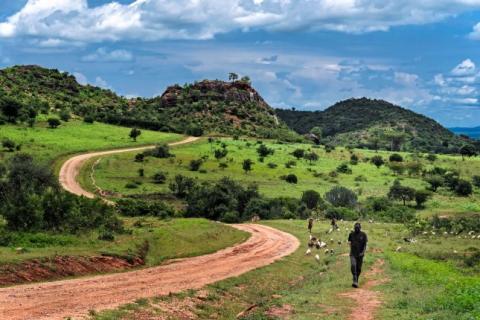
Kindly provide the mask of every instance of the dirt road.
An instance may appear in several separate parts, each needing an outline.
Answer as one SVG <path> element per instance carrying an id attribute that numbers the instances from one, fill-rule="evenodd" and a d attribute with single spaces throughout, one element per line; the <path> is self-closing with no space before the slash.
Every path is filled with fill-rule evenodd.
<path id="1" fill-rule="evenodd" d="M 84 196 L 90 198 L 95 198 L 94 194 L 83 189 L 77 181 L 77 177 L 83 164 L 88 160 L 94 157 L 126 152 L 131 152 L 154 148 L 156 146 L 144 146 L 142 147 L 128 148 L 94 152 L 74 156 L 68 159 L 61 167 L 59 175 L 59 181 L 63 188 L 68 191 L 79 196 Z M 200 138 L 194 137 L 189 137 L 183 140 L 169 144 L 169 146 L 174 146 L 194 142 Z"/>
<path id="2" fill-rule="evenodd" d="M 299 247 L 299 242 L 294 236 L 266 226 L 251 224 L 234 225 L 234 227 L 251 233 L 252 235 L 246 242 L 208 255 L 178 260 L 170 264 L 129 272 L 44 283 L 24 285 L 0 289 L 0 319 L 4 320 L 33 319 L 62 319 L 66 317 L 80 317 L 87 314 L 89 310 L 99 310 L 111 308 L 133 301 L 139 298 L 166 294 L 192 288 L 196 289 L 208 284 L 224 279 L 242 274 L 246 272 L 269 264 L 295 251 Z"/>

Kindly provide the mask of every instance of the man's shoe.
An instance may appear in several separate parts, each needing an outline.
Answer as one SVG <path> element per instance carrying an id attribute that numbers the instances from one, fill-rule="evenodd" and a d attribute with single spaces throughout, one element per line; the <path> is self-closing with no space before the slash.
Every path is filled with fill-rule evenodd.
<path id="1" fill-rule="evenodd" d="M 358 288 L 358 283 L 356 282 L 355 282 L 351 285 L 353 286 L 351 287 Z"/>

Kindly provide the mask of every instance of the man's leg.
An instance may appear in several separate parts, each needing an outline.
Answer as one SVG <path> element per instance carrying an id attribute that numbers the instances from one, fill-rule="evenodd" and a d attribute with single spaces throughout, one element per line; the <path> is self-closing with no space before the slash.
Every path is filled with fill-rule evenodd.
<path id="1" fill-rule="evenodd" d="M 356 258 L 357 260 L 357 265 L 356 263 L 357 269 L 357 281 L 361 273 L 363 264 L 363 258 L 365 257 L 361 256 Z"/>
<path id="2" fill-rule="evenodd" d="M 353 278 L 352 282 L 352 286 L 355 286 L 357 282 L 358 277 L 357 276 L 357 261 L 355 257 L 354 256 L 350 256 L 351 267 L 351 271 Z"/>

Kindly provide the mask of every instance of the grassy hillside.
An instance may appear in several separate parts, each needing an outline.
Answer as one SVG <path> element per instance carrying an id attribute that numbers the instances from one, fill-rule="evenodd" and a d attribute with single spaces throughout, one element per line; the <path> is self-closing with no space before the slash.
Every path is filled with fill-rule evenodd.
<path id="1" fill-rule="evenodd" d="M 247 79 L 231 82 L 206 80 L 182 86 L 176 85 L 169 87 L 161 97 L 127 99 L 118 95 L 111 91 L 88 85 L 80 85 L 73 75 L 53 69 L 47 69 L 37 66 L 16 66 L 0 70 L 0 122 L 27 122 L 38 113 L 46 114 L 52 112 L 60 115 L 72 113 L 84 117 L 88 117 L 97 121 L 118 125 L 179 133 L 198 134 L 204 132 L 234 135 L 234 134 L 291 140 L 300 139 L 282 121 L 278 120 L 273 110 L 250 84 Z"/>
<path id="2" fill-rule="evenodd" d="M 323 141 L 331 144 L 375 149 L 379 148 L 391 150 L 415 150 L 427 152 L 437 152 L 442 153 L 458 151 L 459 147 L 468 142 L 461 139 L 435 121 L 425 116 L 413 112 L 382 100 L 363 99 L 351 99 L 339 102 L 323 111 L 310 112 L 306 111 L 276 110 L 277 115 L 283 120 L 294 130 L 302 134 L 308 133 L 312 128 L 317 127 L 321 128 Z"/>
<path id="3" fill-rule="evenodd" d="M 193 178 L 200 182 L 207 181 L 213 182 L 227 176 L 246 185 L 253 183 L 259 186 L 259 192 L 268 198 L 283 197 L 299 198 L 305 190 L 314 190 L 323 195 L 332 188 L 339 185 L 355 191 L 362 202 L 373 196 L 386 196 L 395 179 L 400 179 L 402 184 L 418 189 L 425 189 L 428 185 L 421 173 L 409 174 L 407 170 L 402 174 L 397 174 L 388 167 L 388 161 L 391 152 L 360 150 L 349 151 L 343 148 L 337 148 L 329 153 L 322 147 L 313 147 L 307 144 L 280 144 L 265 140 L 264 145 L 273 150 L 275 154 L 265 157 L 261 163 L 257 151 L 259 145 L 253 140 L 244 141 L 224 138 L 213 142 L 203 139 L 193 144 L 175 147 L 171 151 L 176 157 L 163 159 L 149 157 L 143 162 L 134 162 L 135 153 L 120 154 L 104 157 L 95 166 L 95 181 L 100 188 L 116 194 L 145 197 L 152 194 L 172 195 L 168 184 L 179 174 Z M 476 188 L 474 194 L 469 197 L 458 197 L 443 189 L 433 195 L 424 208 L 420 211 L 422 215 L 446 215 L 465 212 L 480 212 L 480 189 Z M 480 158 L 471 158 L 463 160 L 460 156 L 451 156 L 443 155 L 433 162 L 409 153 L 400 153 L 406 163 L 420 163 L 422 170 L 427 171 L 437 166 L 448 169 L 459 168 L 461 178 L 471 181 L 472 176 L 480 172 Z M 304 159 L 297 160 L 292 154 L 295 149 L 311 150 L 319 156 L 318 161 L 310 162 Z M 379 154 L 387 164 L 378 168 L 368 160 Z M 215 150 L 221 149 L 224 143 L 228 152 L 225 158 L 218 160 L 214 157 Z M 191 171 L 189 165 L 191 161 L 200 158 L 204 159 L 199 171 Z M 90 169 L 95 160 L 85 167 L 85 186 L 93 190 L 89 176 Z M 245 159 L 253 159 L 252 172 L 245 173 L 242 168 L 242 164 Z M 154 182 L 153 177 L 158 172 L 166 173 L 166 182 L 159 184 Z M 297 183 L 289 183 L 280 178 L 293 173 L 298 179 Z M 345 163 L 352 173 L 340 173 L 338 167 Z M 358 164 L 352 165 L 350 160 L 353 153 L 359 158 Z M 285 165 L 292 160 L 295 164 L 287 169 Z M 138 171 L 143 168 L 144 176 L 140 178 Z M 227 168 L 220 168 L 221 163 L 227 164 Z M 136 184 L 136 188 L 131 189 L 132 183 Z"/>

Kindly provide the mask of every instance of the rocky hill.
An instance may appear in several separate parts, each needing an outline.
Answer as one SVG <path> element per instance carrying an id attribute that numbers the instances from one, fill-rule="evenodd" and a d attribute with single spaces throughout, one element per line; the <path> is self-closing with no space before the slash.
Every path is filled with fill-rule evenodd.
<path id="1" fill-rule="evenodd" d="M 230 82 L 206 80 L 182 86 L 176 85 L 168 87 L 162 96 L 147 99 L 143 98 L 127 99 L 111 91 L 88 85 L 80 85 L 73 76 L 65 72 L 31 65 L 32 66 L 17 66 L 0 70 L 0 100 L 14 101 L 23 110 L 33 109 L 42 113 L 68 111 L 81 116 L 89 116 L 98 121 L 120 125 L 183 133 L 195 128 L 210 133 L 253 136 L 267 138 L 277 138 L 286 140 L 299 139 L 299 136 L 289 129 L 276 115 L 274 111 L 251 85 L 245 80 Z"/>
<path id="2" fill-rule="evenodd" d="M 423 151 L 450 152 L 467 142 L 442 126 L 432 119 L 425 116 L 392 104 L 386 101 L 363 98 L 359 99 L 351 99 L 339 102 L 323 111 L 307 112 L 309 111 L 276 110 L 277 115 L 291 128 L 301 134 L 309 133 L 313 127 L 321 128 L 323 142 L 338 145 L 347 145 L 358 147 L 378 148 L 398 150 L 414 150 Z"/>

